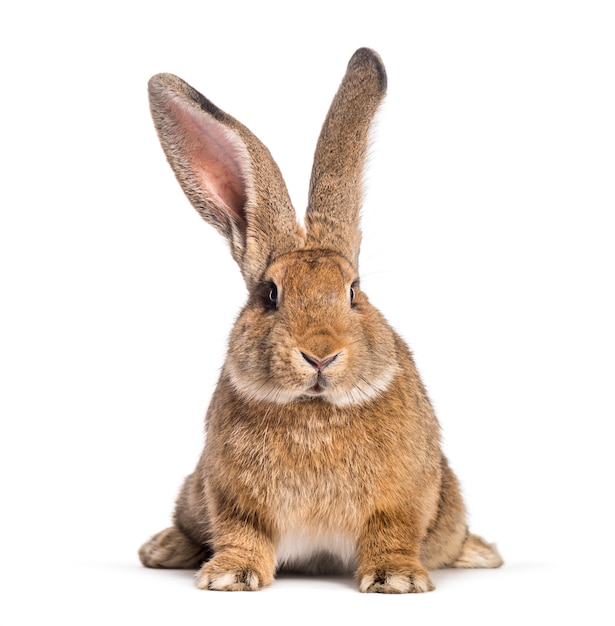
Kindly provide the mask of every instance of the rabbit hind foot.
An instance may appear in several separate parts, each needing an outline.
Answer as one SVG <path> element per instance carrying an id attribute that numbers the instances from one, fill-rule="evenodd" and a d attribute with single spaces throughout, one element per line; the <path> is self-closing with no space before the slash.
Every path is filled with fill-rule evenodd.
<path id="1" fill-rule="evenodd" d="M 463 545 L 461 553 L 452 566 L 456 568 L 495 568 L 499 567 L 503 564 L 503 560 L 495 544 L 490 544 L 480 537 L 471 533 L 467 537 Z"/>
<path id="2" fill-rule="evenodd" d="M 196 569 L 211 556 L 210 550 L 195 543 L 176 527 L 170 527 L 156 534 L 139 549 L 139 558 L 144 566 L 152 568 L 185 569 Z"/>

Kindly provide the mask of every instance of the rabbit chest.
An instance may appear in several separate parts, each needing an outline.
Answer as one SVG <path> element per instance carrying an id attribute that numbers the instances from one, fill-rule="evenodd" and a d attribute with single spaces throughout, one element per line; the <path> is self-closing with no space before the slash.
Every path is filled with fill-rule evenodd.
<path id="1" fill-rule="evenodd" d="M 250 419 L 235 424 L 222 446 L 217 446 L 216 479 L 225 482 L 224 491 L 234 490 L 240 499 L 243 493 L 249 502 L 272 523 L 277 537 L 277 558 L 279 564 L 318 563 L 317 555 L 328 554 L 346 567 L 352 567 L 357 536 L 362 525 L 379 500 L 396 473 L 390 461 L 393 457 L 381 431 L 366 426 L 359 418 L 346 411 L 328 412 L 326 417 L 309 415 L 310 403 L 296 408 L 276 417 L 269 415 L 257 420 Z"/>

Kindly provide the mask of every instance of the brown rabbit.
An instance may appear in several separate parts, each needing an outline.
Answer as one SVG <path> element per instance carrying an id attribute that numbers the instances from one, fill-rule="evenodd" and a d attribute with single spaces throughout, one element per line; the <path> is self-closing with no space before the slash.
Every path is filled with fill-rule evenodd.
<path id="1" fill-rule="evenodd" d="M 495 547 L 469 532 L 458 482 L 440 448 L 440 428 L 407 346 L 361 290 L 358 273 L 363 170 L 370 123 L 386 91 L 386 72 L 377 53 L 361 48 L 353 56 L 327 116 L 316 149 L 304 229 L 298 224 L 284 181 L 268 150 L 251 132 L 180 79 L 167 73 L 155 76 L 148 83 L 152 114 L 166 156 L 188 198 L 204 219 L 227 237 L 250 294 L 230 334 L 227 357 L 207 413 L 205 447 L 195 471 L 186 479 L 177 502 L 173 526 L 157 534 L 140 549 L 141 562 L 150 568 L 199 568 L 197 587 L 218 590 L 256 590 L 271 583 L 278 568 L 313 572 L 356 571 L 360 591 L 389 593 L 424 592 L 434 588 L 427 569 L 447 567 L 498 567 L 503 562 Z"/>

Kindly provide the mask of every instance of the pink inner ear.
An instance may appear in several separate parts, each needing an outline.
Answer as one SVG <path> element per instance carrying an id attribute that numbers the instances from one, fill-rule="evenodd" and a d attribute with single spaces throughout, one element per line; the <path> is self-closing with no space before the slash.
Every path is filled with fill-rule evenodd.
<path id="1" fill-rule="evenodd" d="M 238 137 L 204 112 L 184 106 L 182 102 L 171 98 L 169 105 L 174 118 L 181 138 L 182 152 L 199 188 L 209 197 L 215 210 L 221 212 L 217 217 L 223 222 L 227 222 L 229 217 L 239 226 L 245 226 L 245 207 L 247 200 L 246 184 L 249 159 L 246 148 Z"/>

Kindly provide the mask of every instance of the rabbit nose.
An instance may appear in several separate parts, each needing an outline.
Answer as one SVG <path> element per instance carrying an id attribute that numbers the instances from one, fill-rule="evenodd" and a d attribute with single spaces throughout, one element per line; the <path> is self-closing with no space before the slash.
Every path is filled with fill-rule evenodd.
<path id="1" fill-rule="evenodd" d="M 339 353 L 329 356 L 323 359 L 320 359 L 311 355 L 306 354 L 305 352 L 301 352 L 301 354 L 305 360 L 313 367 L 317 370 L 321 371 L 325 369 L 335 361 L 339 355 Z"/>

